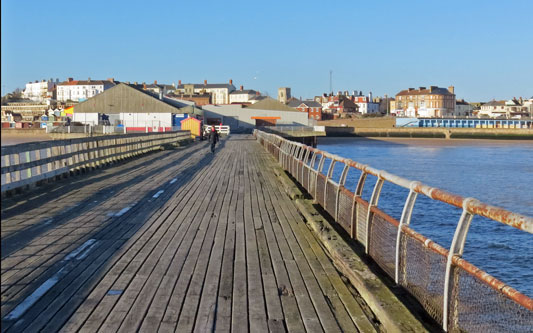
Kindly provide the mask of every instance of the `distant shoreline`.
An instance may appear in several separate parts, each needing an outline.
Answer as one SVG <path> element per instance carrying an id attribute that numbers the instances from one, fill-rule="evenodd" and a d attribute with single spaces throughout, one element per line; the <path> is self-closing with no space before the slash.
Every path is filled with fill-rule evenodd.
<path id="1" fill-rule="evenodd" d="M 377 145 L 382 144 L 393 143 L 405 145 L 422 146 L 426 145 L 439 146 L 465 146 L 469 145 L 476 146 L 498 146 L 521 145 L 533 145 L 533 140 L 512 139 L 514 140 L 503 139 L 464 138 L 450 139 L 440 138 L 422 138 L 400 137 L 371 137 L 346 136 L 342 137 L 318 137 L 318 144 L 334 144 L 346 142 L 361 142 L 372 143 Z"/>

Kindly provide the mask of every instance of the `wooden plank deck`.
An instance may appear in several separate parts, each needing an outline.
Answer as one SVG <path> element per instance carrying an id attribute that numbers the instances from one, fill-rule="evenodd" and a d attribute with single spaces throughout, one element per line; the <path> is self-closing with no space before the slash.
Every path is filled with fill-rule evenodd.
<path id="1" fill-rule="evenodd" d="M 65 180 L 31 195 L 25 200 L 3 202 L 2 209 L 1 311 L 2 331 L 127 332 L 221 331 L 288 332 L 368 332 L 376 330 L 342 279 L 275 176 L 276 161 L 250 136 L 233 136 L 221 143 L 215 154 L 209 153 L 206 143 L 198 143 L 172 151 L 156 152 L 98 172 Z"/>

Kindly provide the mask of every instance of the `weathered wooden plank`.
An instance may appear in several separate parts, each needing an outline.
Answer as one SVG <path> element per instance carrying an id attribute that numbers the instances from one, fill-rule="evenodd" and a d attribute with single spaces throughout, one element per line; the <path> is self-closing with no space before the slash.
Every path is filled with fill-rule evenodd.
<path id="1" fill-rule="evenodd" d="M 221 235 L 225 234 L 225 223 L 221 222 L 219 219 L 224 198 L 228 190 L 228 179 L 222 175 L 222 183 L 220 188 L 217 188 L 218 195 L 213 208 L 207 211 L 212 213 L 209 223 L 209 228 L 201 248 L 191 281 L 190 282 L 176 328 L 176 331 L 192 331 L 196 316 L 202 290 L 204 288 L 209 259 L 214 245 L 215 235 L 222 227 Z M 215 158 L 215 164 L 218 157 L 225 155 L 218 154 Z M 223 240 L 222 242 L 218 244 L 223 244 Z"/>
<path id="2" fill-rule="evenodd" d="M 237 166 L 238 156 L 236 151 L 231 150 L 224 153 L 230 155 L 230 161 L 231 167 L 224 171 L 221 176 L 229 179 L 223 201 L 219 218 L 216 223 L 218 224 L 217 231 L 209 260 L 208 267 L 203 288 L 201 294 L 201 299 L 198 308 L 194 330 L 197 332 L 203 332 L 214 329 L 218 310 L 217 303 L 218 297 L 217 293 L 221 279 L 221 271 L 223 259 L 228 250 L 233 255 L 233 249 L 226 249 L 225 246 L 228 229 L 228 218 L 230 207 L 231 199 L 234 192 L 235 176 L 235 170 Z"/>

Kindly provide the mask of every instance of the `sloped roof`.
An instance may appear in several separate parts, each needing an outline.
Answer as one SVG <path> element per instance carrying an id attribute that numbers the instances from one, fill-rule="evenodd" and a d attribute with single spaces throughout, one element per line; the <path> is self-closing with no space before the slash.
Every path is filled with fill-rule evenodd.
<path id="1" fill-rule="evenodd" d="M 155 93 L 151 91 L 142 89 L 143 86 L 120 83 L 119 84 L 76 105 L 74 109 L 76 113 L 98 113 L 115 114 L 124 112 L 131 113 L 187 113 L 180 110 L 187 105 L 178 101 L 168 98 L 159 99 L 159 94 Z"/>
<path id="2" fill-rule="evenodd" d="M 302 103 L 302 101 L 298 99 L 291 98 L 291 99 L 287 105 L 291 107 L 295 108 L 301 105 Z"/>
<path id="3" fill-rule="evenodd" d="M 287 111 L 297 111 L 296 109 L 288 106 L 272 98 L 268 97 L 266 97 L 266 98 L 254 104 L 244 106 L 245 108 L 256 109 L 270 110 Z"/>
<path id="4" fill-rule="evenodd" d="M 115 85 L 118 83 L 117 81 L 113 82 L 106 80 L 89 80 L 91 81 L 85 80 L 75 80 L 71 81 L 66 81 L 56 84 L 59 86 L 66 86 L 87 85 L 101 85 L 108 86 Z"/>
<path id="5" fill-rule="evenodd" d="M 410 95 L 453 95 L 448 89 L 444 88 L 437 87 L 433 87 L 433 89 L 414 89 L 410 91 L 408 89 L 404 90 L 395 95 L 397 96 Z"/>
<path id="6" fill-rule="evenodd" d="M 503 106 L 505 105 L 505 101 L 499 101 L 493 100 L 487 103 L 483 104 L 483 106 Z"/>
<path id="7" fill-rule="evenodd" d="M 241 94 L 254 94 L 254 96 L 257 92 L 254 90 L 236 90 L 230 93 L 230 94 L 234 95 Z"/>
<path id="8" fill-rule="evenodd" d="M 306 100 L 301 102 L 306 105 L 308 107 L 321 107 L 323 106 L 319 103 L 313 100 Z"/>
<path id="9" fill-rule="evenodd" d="M 193 85 L 194 87 L 194 89 L 200 89 L 204 88 L 207 89 L 222 88 L 226 88 L 230 90 L 234 90 L 236 89 L 234 85 L 232 83 L 231 85 L 226 83 L 222 84 L 181 84 L 177 86 L 177 89 L 184 89 L 185 87 L 185 85 Z"/>

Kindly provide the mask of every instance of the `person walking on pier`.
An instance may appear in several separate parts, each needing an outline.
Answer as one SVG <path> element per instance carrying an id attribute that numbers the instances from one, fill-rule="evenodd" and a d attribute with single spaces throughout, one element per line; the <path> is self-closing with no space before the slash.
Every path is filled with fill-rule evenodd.
<path id="1" fill-rule="evenodd" d="M 215 128 L 214 124 L 211 128 L 211 131 L 209 135 L 209 140 L 211 147 L 211 152 L 214 153 L 216 144 L 219 140 L 219 135 Z"/>

